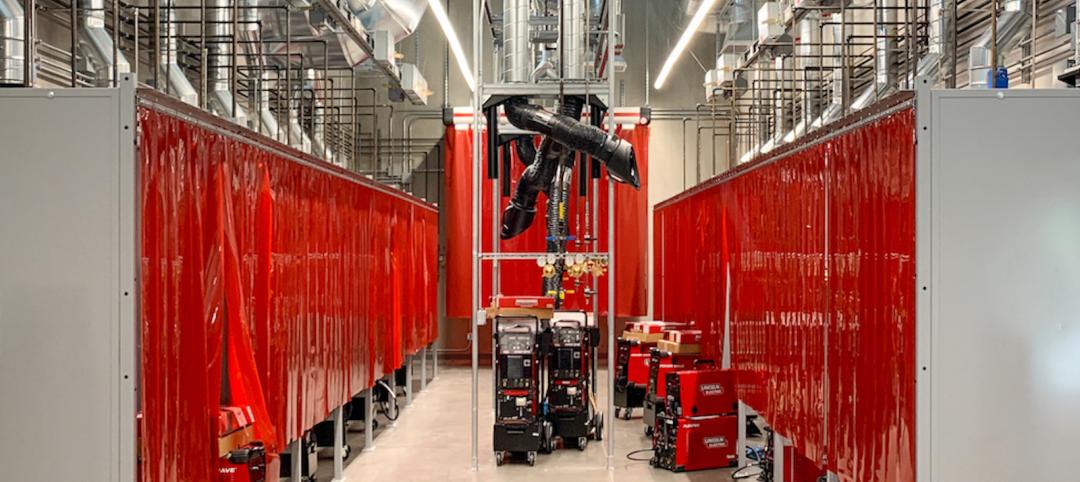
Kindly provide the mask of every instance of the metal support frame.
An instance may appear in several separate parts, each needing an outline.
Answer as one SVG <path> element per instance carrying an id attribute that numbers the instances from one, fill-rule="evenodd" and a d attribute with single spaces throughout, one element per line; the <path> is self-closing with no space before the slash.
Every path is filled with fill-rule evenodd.
<path id="1" fill-rule="evenodd" d="M 480 149 L 485 149 L 481 134 L 485 124 L 480 114 L 487 96 L 560 97 L 566 95 L 594 96 L 606 89 L 609 109 L 614 109 L 616 101 L 614 68 L 607 68 L 607 88 L 598 89 L 587 82 L 565 82 L 538 84 L 485 84 L 483 74 L 483 21 L 485 12 L 483 0 L 472 0 L 473 72 L 478 87 L 472 92 L 472 125 L 473 129 L 472 162 L 472 220 L 473 230 L 472 243 L 471 350 L 472 372 L 471 415 L 471 467 L 473 471 L 479 471 L 479 349 L 478 345 L 479 327 L 486 314 L 481 312 L 482 264 L 484 260 L 492 260 L 492 281 L 498 283 L 498 261 L 509 259 L 535 259 L 540 253 L 497 253 L 499 223 L 493 223 L 495 252 L 488 253 L 482 252 L 482 181 L 485 177 Z M 607 274 L 608 302 L 608 379 L 607 414 L 614 413 L 615 317 L 615 267 L 612 261 Z M 608 178 L 608 252 L 603 256 L 614 261 L 615 231 L 615 181 Z M 608 67 L 615 64 L 615 27 L 617 19 L 616 9 L 609 5 L 606 49 Z M 615 468 L 614 445 L 614 424 L 607 422 L 606 446 L 607 450 L 606 467 L 610 472 Z M 608 115 L 609 135 L 615 135 L 616 123 L 613 115 Z M 593 202 L 593 226 L 597 226 L 597 202 Z M 593 178 L 593 193 L 599 193 L 599 179 Z M 598 321 L 599 313 L 598 303 L 594 303 L 594 319 Z M 498 200 L 499 185 L 493 181 L 493 192 Z M 594 294 L 598 292 L 598 280 L 593 277 Z M 599 254 L 598 247 L 594 242 L 594 255 Z M 493 212 L 498 213 L 498 205 Z"/>
<path id="2" fill-rule="evenodd" d="M 428 373 L 427 369 L 428 347 L 426 346 L 421 349 L 421 370 L 420 383 L 421 391 L 426 390 L 428 380 L 427 373 Z"/>
<path id="3" fill-rule="evenodd" d="M 363 398 L 364 400 L 363 406 L 364 414 L 364 445 L 363 452 L 370 452 L 376 449 L 373 440 L 374 422 L 373 424 L 374 414 L 373 406 L 374 386 L 365 390 Z"/>
<path id="4" fill-rule="evenodd" d="M 405 396 L 405 406 L 411 406 L 413 399 L 413 356 L 405 356 L 405 385 L 403 388 Z"/>
<path id="5" fill-rule="evenodd" d="M 345 422 L 343 408 L 339 406 L 333 412 L 332 416 L 334 421 L 333 452 L 334 476 L 332 482 L 343 482 L 345 479 L 343 474 L 344 466 L 344 445 L 342 442 L 344 438 L 344 428 Z"/>

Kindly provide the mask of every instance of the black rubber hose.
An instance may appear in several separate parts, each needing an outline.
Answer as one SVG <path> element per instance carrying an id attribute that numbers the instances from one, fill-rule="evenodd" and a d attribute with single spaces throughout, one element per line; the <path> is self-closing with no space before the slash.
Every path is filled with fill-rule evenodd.
<path id="1" fill-rule="evenodd" d="M 503 214 L 501 233 L 501 239 L 509 239 L 519 235 L 532 225 L 536 212 L 537 197 L 540 192 L 549 193 L 557 170 L 560 164 L 566 162 L 572 151 L 566 146 L 554 140 L 549 135 L 541 139 L 540 149 L 536 150 L 532 163 L 527 167 L 517 185 L 513 196 Z M 560 115 L 565 118 L 573 116 L 580 118 L 583 107 L 583 100 L 568 96 L 560 106 Z M 517 146 L 519 154 L 528 153 L 528 148 L 522 144 L 530 144 L 519 139 Z M 507 109 L 511 110 L 508 103 Z"/>
<path id="2" fill-rule="evenodd" d="M 513 142 L 515 147 L 516 152 L 520 162 L 527 167 L 534 161 L 537 151 L 533 141 L 533 136 L 529 135 L 516 137 Z"/>
<path id="3" fill-rule="evenodd" d="M 509 122 L 519 128 L 540 133 L 571 149 L 578 150 L 595 157 L 604 162 L 609 173 L 616 181 L 640 188 L 640 177 L 638 172 L 634 150 L 630 143 L 618 138 L 608 136 L 606 132 L 596 127 L 582 123 L 578 120 L 567 115 L 551 113 L 536 105 L 530 104 L 523 100 L 519 99 L 510 101 L 505 105 Z"/>

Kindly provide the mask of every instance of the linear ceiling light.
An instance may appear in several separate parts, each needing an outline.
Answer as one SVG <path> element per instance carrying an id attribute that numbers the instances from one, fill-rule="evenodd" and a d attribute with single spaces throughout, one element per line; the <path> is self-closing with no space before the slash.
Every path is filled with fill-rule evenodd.
<path id="1" fill-rule="evenodd" d="M 686 49 L 690 41 L 708 15 L 716 4 L 717 0 L 704 0 L 693 17 L 664 64 L 659 75 L 654 84 L 654 89 L 661 90 L 672 69 L 679 58 Z"/>
<path id="2" fill-rule="evenodd" d="M 444 34 L 447 39 L 454 54 L 460 70 L 471 91 L 475 91 L 476 87 L 474 78 L 461 44 L 449 19 L 445 8 L 440 0 L 429 0 L 429 3 Z"/>

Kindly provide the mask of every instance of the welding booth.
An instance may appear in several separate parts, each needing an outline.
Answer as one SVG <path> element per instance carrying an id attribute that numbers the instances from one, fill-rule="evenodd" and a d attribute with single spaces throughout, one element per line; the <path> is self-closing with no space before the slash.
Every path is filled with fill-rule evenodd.
<path id="1" fill-rule="evenodd" d="M 826 474 L 845 482 L 995 480 L 1069 480 L 1075 478 L 1074 449 L 1080 441 L 1077 313 L 1080 297 L 1069 294 L 1080 288 L 1080 259 L 1075 254 L 1080 226 L 1080 169 L 1074 142 L 1080 119 L 1080 93 L 1074 90 L 931 90 L 921 81 L 919 90 L 889 97 L 793 144 L 764 155 L 655 206 L 655 314 L 658 319 L 689 322 L 707 334 L 713 352 L 735 372 L 741 415 L 757 412 L 776 432 L 777 480 L 814 481 Z M 747 464 L 744 446 L 740 446 L 741 465 Z"/>
<path id="2" fill-rule="evenodd" d="M 437 337 L 437 210 L 425 201 L 332 165 L 154 91 L 138 89 L 128 77 L 115 89 L 0 89 L 0 118 L 20 120 L 0 130 L 0 142 L 11 162 L 0 164 L 1 223 L 6 227 L 0 252 L 0 282 L 5 330 L 0 336 L 0 375 L 6 399 L 0 422 L 10 443 L 0 455 L 5 480 L 37 480 L 43 471 L 56 480 L 217 481 L 219 463 L 237 447 L 250 446 L 256 459 L 265 451 L 272 472 L 273 460 L 350 399 L 396 369 Z M 56 465 L 42 458 L 44 449 L 65 459 Z M 41 429 L 63 426 L 62 434 Z"/>

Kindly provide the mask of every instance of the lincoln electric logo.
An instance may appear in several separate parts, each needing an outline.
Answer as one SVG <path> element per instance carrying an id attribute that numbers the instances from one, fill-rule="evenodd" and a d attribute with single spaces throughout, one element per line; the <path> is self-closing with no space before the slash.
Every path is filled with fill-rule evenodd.
<path id="1" fill-rule="evenodd" d="M 724 390 L 722 385 L 714 383 L 715 384 L 704 384 L 700 385 L 700 391 L 703 395 L 708 396 L 714 396 L 723 394 Z"/>
<path id="2" fill-rule="evenodd" d="M 704 438 L 704 443 L 706 447 L 712 449 L 719 448 L 723 448 L 728 446 L 728 442 L 725 436 L 715 436 L 713 437 L 708 437 Z"/>

